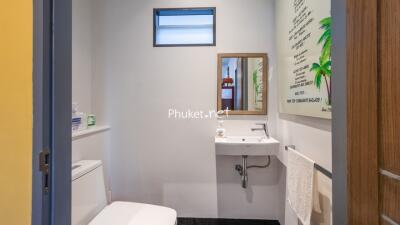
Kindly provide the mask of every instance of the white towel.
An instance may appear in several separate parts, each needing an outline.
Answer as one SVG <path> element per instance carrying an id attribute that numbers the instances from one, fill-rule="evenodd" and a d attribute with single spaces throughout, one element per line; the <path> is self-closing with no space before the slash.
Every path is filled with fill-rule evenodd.
<path id="1" fill-rule="evenodd" d="M 313 211 L 319 214 L 323 213 L 322 212 L 322 210 L 320 202 L 320 195 L 318 183 L 318 174 L 314 167 L 313 184 Z"/>
<path id="2" fill-rule="evenodd" d="M 293 150 L 289 149 L 288 151 L 287 178 L 287 186 L 288 198 L 289 204 L 296 214 L 303 225 L 310 225 L 311 214 L 313 207 L 313 196 L 314 174 L 314 166 L 315 162 L 303 155 Z"/>

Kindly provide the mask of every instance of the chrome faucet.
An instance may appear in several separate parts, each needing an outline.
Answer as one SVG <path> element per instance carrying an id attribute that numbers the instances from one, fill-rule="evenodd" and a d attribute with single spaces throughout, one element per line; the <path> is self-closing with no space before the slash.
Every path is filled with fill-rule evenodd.
<path id="1" fill-rule="evenodd" d="M 257 123 L 255 124 L 263 127 L 259 128 L 251 128 L 251 131 L 264 131 L 267 138 L 270 138 L 269 132 L 268 128 L 267 123 Z"/>

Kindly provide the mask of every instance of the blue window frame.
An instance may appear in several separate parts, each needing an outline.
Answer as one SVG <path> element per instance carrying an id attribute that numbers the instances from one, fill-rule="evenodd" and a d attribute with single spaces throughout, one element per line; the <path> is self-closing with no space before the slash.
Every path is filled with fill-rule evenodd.
<path id="1" fill-rule="evenodd" d="M 153 24 L 153 46 L 156 47 L 190 46 L 216 46 L 216 7 L 210 7 L 208 8 L 172 8 L 154 9 L 153 15 L 154 19 Z"/>

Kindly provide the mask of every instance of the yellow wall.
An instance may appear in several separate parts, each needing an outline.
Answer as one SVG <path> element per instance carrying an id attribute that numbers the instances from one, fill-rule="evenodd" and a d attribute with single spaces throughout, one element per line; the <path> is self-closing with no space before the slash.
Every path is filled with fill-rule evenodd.
<path id="1" fill-rule="evenodd" d="M 26 225 L 30 224 L 31 212 L 31 190 L 32 118 L 32 23 L 33 5 L 32 0 L 2 0 L 0 4 L 0 154 L 0 224 L 9 225 Z"/>

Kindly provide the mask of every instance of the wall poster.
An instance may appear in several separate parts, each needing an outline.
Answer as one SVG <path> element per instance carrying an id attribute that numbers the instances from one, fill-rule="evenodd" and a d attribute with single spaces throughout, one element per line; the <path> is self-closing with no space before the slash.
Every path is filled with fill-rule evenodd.
<path id="1" fill-rule="evenodd" d="M 331 119 L 332 106 L 331 91 L 331 48 L 332 42 L 331 29 L 330 0 L 280 0 L 276 2 L 277 14 L 278 67 L 280 112 L 284 113 L 316 117 Z"/>

